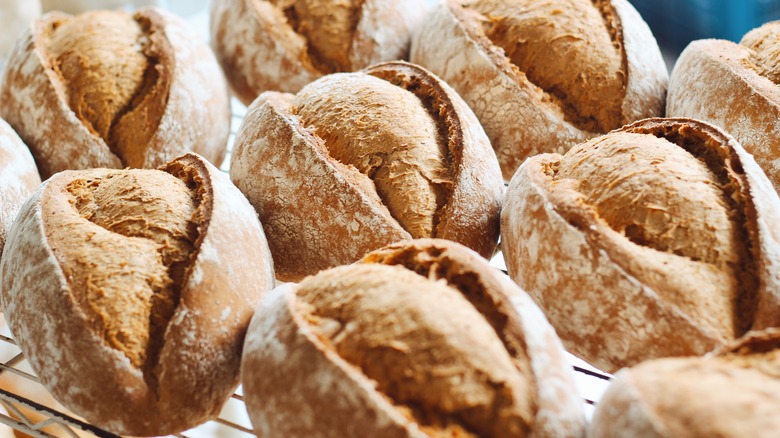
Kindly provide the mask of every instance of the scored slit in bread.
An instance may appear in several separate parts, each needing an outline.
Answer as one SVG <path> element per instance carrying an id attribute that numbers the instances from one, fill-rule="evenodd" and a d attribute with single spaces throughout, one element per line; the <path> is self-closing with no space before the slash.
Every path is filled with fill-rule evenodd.
<path id="1" fill-rule="evenodd" d="M 503 248 L 510 276 L 535 297 L 571 352 L 609 372 L 655 357 L 702 355 L 743 335 L 746 331 L 777 325 L 780 285 L 772 273 L 778 262 L 778 239 L 774 230 L 780 218 L 777 196 L 754 161 L 732 137 L 712 125 L 689 119 L 646 119 L 574 147 L 566 155 L 546 154 L 531 158 L 520 169 L 510 184 L 502 213 Z"/>

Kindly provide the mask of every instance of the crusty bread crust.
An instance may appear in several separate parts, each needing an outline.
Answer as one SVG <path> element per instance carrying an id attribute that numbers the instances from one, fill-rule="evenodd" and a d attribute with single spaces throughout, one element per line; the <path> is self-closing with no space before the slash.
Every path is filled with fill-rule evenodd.
<path id="1" fill-rule="evenodd" d="M 83 169 L 100 167 L 117 168 L 124 167 L 121 159 L 111 151 L 104 140 L 87 129 L 68 105 L 60 78 L 52 72 L 49 60 L 39 43 L 48 23 L 66 16 L 56 12 L 46 15 L 19 39 L 9 59 L 0 91 L 0 113 L 17 132 L 29 147 L 44 179 L 59 171 L 70 169 Z M 160 10 L 146 8 L 136 12 L 162 27 L 173 52 L 169 58 L 171 63 L 159 71 L 170 83 L 167 100 L 156 130 L 147 144 L 137 146 L 144 149 L 144 168 L 155 168 L 188 151 L 200 154 L 216 165 L 220 165 L 225 156 L 230 114 L 227 85 L 211 50 L 187 26 L 181 19 Z"/>
<path id="2" fill-rule="evenodd" d="M 335 349 L 320 337 L 303 315 L 305 303 L 297 296 L 299 285 L 287 284 L 277 288 L 264 299 L 250 326 L 246 341 L 242 367 L 242 380 L 248 412 L 257 433 L 264 436 L 377 436 L 420 437 L 429 436 L 413 418 L 377 389 L 376 384 L 357 367 L 340 356 Z M 524 292 L 474 252 L 452 242 L 435 239 L 419 239 L 395 244 L 368 254 L 360 263 L 404 266 L 424 276 L 428 269 L 446 278 L 469 278 L 463 282 L 480 285 L 481 297 L 467 297 L 489 307 L 487 319 L 502 320 L 502 335 L 515 345 L 525 346 L 521 356 L 527 356 L 533 381 L 532 389 L 536 407 L 531 436 L 582 437 L 585 425 L 581 401 L 574 386 L 573 376 L 556 335 L 538 308 Z"/>
<path id="3" fill-rule="evenodd" d="M 502 245 L 510 276 L 538 302 L 570 351 L 604 370 L 613 371 L 652 358 L 670 356 L 701 355 L 732 340 L 734 335 L 728 335 L 734 328 L 724 321 L 722 327 L 695 308 L 683 303 L 687 297 L 676 298 L 666 291 L 672 286 L 664 282 L 644 283 L 631 270 L 643 268 L 642 260 L 633 261 L 629 239 L 613 239 L 614 232 L 605 222 L 593 216 L 592 211 L 555 192 L 555 183 L 546 171 L 561 159 L 555 155 L 542 155 L 526 160 L 510 183 L 502 213 Z M 747 300 L 757 303 L 750 313 L 742 316 L 738 310 L 730 309 L 738 323 L 756 329 L 778 325 L 780 282 L 776 274 L 780 260 L 780 201 L 766 177 L 750 155 L 729 135 L 706 123 L 687 119 L 650 119 L 627 126 L 616 132 L 662 135 L 667 130 L 708 138 L 709 153 L 723 161 L 733 174 L 738 197 L 744 200 L 745 230 L 758 283 Z"/>
<path id="4" fill-rule="evenodd" d="M 505 181 L 509 181 L 516 170 L 526 158 L 543 153 L 563 153 L 574 145 L 599 134 L 583 130 L 566 120 L 562 109 L 539 87 L 530 81 L 504 54 L 503 50 L 494 45 L 470 20 L 469 11 L 451 1 L 442 1 L 427 15 L 425 26 L 420 26 L 412 41 L 410 60 L 431 70 L 454 88 L 472 108 L 485 129 L 499 159 Z M 626 62 L 626 90 L 622 106 L 623 115 L 628 122 L 643 118 L 663 115 L 668 74 L 658 46 L 648 27 L 631 5 L 626 0 L 612 0 L 622 36 Z"/>
<path id="5" fill-rule="evenodd" d="M 691 43 L 683 52 L 676 63 L 670 80 L 667 113 L 670 117 L 688 117 L 705 121 L 721 127 L 732 135 L 753 155 L 776 189 L 780 189 L 780 162 L 777 158 L 780 151 L 780 88 L 770 80 L 744 65 L 750 60 L 750 49 L 732 42 L 720 40 L 699 40 Z"/>
<path id="6" fill-rule="evenodd" d="M 251 206 L 223 174 L 199 156 L 187 154 L 169 163 L 165 170 L 177 177 L 188 175 L 203 192 L 203 212 L 194 257 L 181 284 L 180 300 L 167 327 L 156 367 L 157 391 L 150 389 L 140 369 L 132 366 L 127 356 L 107 345 L 101 334 L 95 331 L 77 297 L 84 293 L 73 291 L 48 240 L 44 212 L 71 208 L 61 192 L 72 179 L 100 174 L 101 170 L 62 172 L 42 185 L 25 205 L 9 236 L 6 254 L 2 261 L 2 302 L 6 317 L 18 343 L 41 381 L 61 403 L 98 426 L 119 434 L 151 436 L 176 433 L 215 417 L 238 383 L 240 359 L 244 337 L 252 314 L 262 295 L 273 286 L 272 262 L 261 227 Z M 100 260 L 88 260 L 99 270 Z"/>
<path id="7" fill-rule="evenodd" d="M 247 106 L 263 91 L 296 92 L 306 84 L 329 72 L 317 68 L 309 58 L 305 38 L 297 34 L 282 11 L 270 1 L 236 0 L 213 1 L 211 13 L 211 35 L 212 45 L 223 68 L 233 91 Z M 411 31 L 425 9 L 415 0 L 362 0 L 359 7 L 357 22 L 348 56 L 351 65 L 349 71 L 354 71 L 379 62 L 407 59 Z M 327 26 L 328 22 L 320 22 L 315 26 Z M 321 8 L 334 7 L 324 4 Z"/>
<path id="8" fill-rule="evenodd" d="M 588 432 L 589 437 L 638 437 L 642 438 L 715 436 L 733 438 L 746 436 L 767 437 L 775 436 L 780 425 L 775 414 L 780 406 L 780 400 L 776 395 L 780 387 L 780 377 L 777 372 L 780 355 L 780 332 L 776 329 L 752 332 L 715 353 L 704 358 L 668 359 L 649 361 L 633 368 L 620 371 L 598 405 Z"/>
<path id="9" fill-rule="evenodd" d="M 266 92 L 251 105 L 238 134 L 230 171 L 232 180 L 256 208 L 268 236 L 279 280 L 294 281 L 323 269 L 353 262 L 372 250 L 397 241 L 411 238 L 381 202 L 361 187 L 365 178 L 354 169 L 331 158 L 324 143 L 293 114 L 290 95 Z M 503 187 L 497 161 L 483 130 L 469 109 L 451 88 L 420 67 L 405 63 L 386 63 L 355 73 L 372 75 L 404 87 L 410 83 L 433 96 L 448 130 L 448 152 L 452 158 L 453 185 L 447 202 L 440 210 L 435 236 L 460 242 L 488 257 L 494 253 L 498 235 L 498 218 Z"/>

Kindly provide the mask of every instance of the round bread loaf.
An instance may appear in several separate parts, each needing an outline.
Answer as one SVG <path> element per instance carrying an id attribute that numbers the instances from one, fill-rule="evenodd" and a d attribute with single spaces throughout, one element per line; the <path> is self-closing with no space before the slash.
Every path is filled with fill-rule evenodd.
<path id="1" fill-rule="evenodd" d="M 778 70 L 778 56 L 780 52 L 780 22 L 772 22 L 753 30 L 744 36 L 740 44 L 721 40 L 704 40 L 692 42 L 681 54 L 672 73 L 667 104 L 667 112 L 669 116 L 699 119 L 721 127 L 735 137 L 755 159 L 765 172 L 776 189 L 780 190 L 780 103 L 780 74 Z"/>
<path id="2" fill-rule="evenodd" d="M 0 255 L 2 255 L 7 234 L 23 203 L 38 187 L 41 183 L 34 161 L 28 149 L 19 137 L 5 121 L 0 118 Z"/>
<path id="3" fill-rule="evenodd" d="M 196 152 L 218 166 L 224 158 L 229 130 L 229 103 L 227 85 L 210 49 L 180 19 L 156 9 L 142 9 L 132 15 L 119 11 L 98 11 L 72 16 L 56 12 L 45 15 L 19 40 L 9 60 L 0 92 L 0 113 L 31 149 L 43 179 L 65 169 L 108 168 L 155 168 L 188 151 Z"/>
<path id="4" fill-rule="evenodd" d="M 259 213 L 273 254 L 278 278 L 284 281 L 295 281 L 326 268 L 352 263 L 370 251 L 399 240 L 424 237 L 438 237 L 459 242 L 489 258 L 497 244 L 500 203 L 503 187 L 497 161 L 483 130 L 471 111 L 452 89 L 426 70 L 408 63 L 396 62 L 376 65 L 360 72 L 332 74 L 304 87 L 297 95 L 266 92 L 252 104 L 239 130 L 230 168 L 231 178 Z"/>
<path id="5" fill-rule="evenodd" d="M 780 429 L 780 420 L 777 415 L 780 403 L 780 330 L 775 328 L 751 333 L 706 358 L 668 359 L 647 362 L 633 368 L 620 371 L 598 405 L 588 433 L 588 437 L 676 438 L 711 437 L 734 438 L 747 436 L 761 438 L 775 437 Z"/>
<path id="6" fill-rule="evenodd" d="M 510 276 L 537 300 L 569 351 L 609 372 L 653 358 L 669 356 L 701 355 L 744 335 L 748 330 L 780 326 L 780 278 L 776 274 L 780 264 L 780 199 L 758 165 L 731 136 L 711 125 L 688 119 L 647 119 L 574 147 L 566 155 L 544 154 L 525 161 L 509 185 L 502 214 L 502 246 Z"/>
<path id="7" fill-rule="evenodd" d="M 2 262 L 2 307 L 14 336 L 40 381 L 64 405 L 97 426 L 118 434 L 150 436 L 178 433 L 216 416 L 238 383 L 240 359 L 246 329 L 262 294 L 273 287 L 273 267 L 263 231 L 251 206 L 224 174 L 197 155 L 190 154 L 177 158 L 159 170 L 129 169 L 123 170 L 99 169 L 59 172 L 40 187 L 22 209 L 10 232 Z"/>
<path id="8" fill-rule="evenodd" d="M 668 74 L 658 46 L 648 27 L 630 4 L 624 0 L 573 1 L 523 0 L 448 0 L 439 2 L 413 37 L 410 60 L 432 71 L 453 87 L 471 107 L 484 127 L 498 156 L 505 180 L 509 180 L 517 168 L 527 157 L 546 152 L 562 153 L 581 141 L 643 118 L 663 115 Z"/>
<path id="9" fill-rule="evenodd" d="M 535 436 L 581 437 L 584 433 L 584 409 L 556 334 L 529 297 L 505 276 L 494 269 L 477 254 L 460 245 L 443 240 L 425 239 L 397 243 L 367 255 L 360 263 L 324 271 L 297 284 L 285 284 L 265 297 L 250 326 L 242 362 L 242 380 L 245 400 L 255 431 L 260 436 L 358 437 L 375 436 L 398 437 L 490 437 Z"/>
<path id="10" fill-rule="evenodd" d="M 212 2 L 211 19 L 211 33 L 212 45 L 235 94 L 248 106 L 263 91 L 297 92 L 305 85 L 326 74 L 354 71 L 379 62 L 407 59 L 411 32 L 415 24 L 422 16 L 428 2 L 412 0 L 222 0 Z"/>

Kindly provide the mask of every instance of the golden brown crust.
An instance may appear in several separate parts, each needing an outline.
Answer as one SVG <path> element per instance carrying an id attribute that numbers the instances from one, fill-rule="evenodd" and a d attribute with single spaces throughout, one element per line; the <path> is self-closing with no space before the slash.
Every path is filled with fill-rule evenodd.
<path id="1" fill-rule="evenodd" d="M 432 114 L 425 95 L 411 92 L 401 82 L 397 85 L 371 75 L 348 74 L 327 76 L 303 88 L 291 102 L 296 116 L 323 141 L 330 158 L 355 169 L 366 181 L 365 187 L 375 186 L 371 191 L 403 228 L 414 237 L 431 236 L 438 223 L 438 211 L 447 203 L 453 184 L 451 155 L 446 145 L 448 131 L 438 116 Z"/>
<path id="2" fill-rule="evenodd" d="M 60 13 L 48 14 L 36 23 L 19 41 L 9 61 L 0 93 L 0 111 L 30 147 L 44 178 L 60 170 L 101 167 L 120 168 L 126 166 L 152 168 L 162 165 L 176 156 L 191 150 L 218 164 L 224 159 L 229 126 L 229 104 L 226 84 L 208 47 L 201 43 L 180 19 L 155 9 L 140 9 L 130 20 L 120 12 L 91 13 L 76 18 Z M 122 36 L 138 42 L 129 52 L 136 51 L 135 62 L 117 50 L 115 56 L 106 56 L 105 47 L 78 40 L 75 37 L 104 39 L 101 33 L 113 28 L 105 14 L 122 24 L 130 34 Z M 116 86 L 107 76 L 115 76 L 112 69 L 126 73 L 127 77 L 116 79 L 123 87 Z M 82 20 L 107 22 L 80 26 Z M 103 103 L 113 100 L 119 104 L 109 109 Z M 118 37 L 113 42 L 120 45 L 127 43 Z"/>
<path id="3" fill-rule="evenodd" d="M 735 137 L 754 158 L 765 172 L 776 189 L 780 188 L 780 163 L 777 158 L 780 147 L 780 87 L 771 79 L 776 77 L 767 69 L 765 60 L 769 61 L 771 56 L 763 50 L 772 51 L 772 44 L 776 44 L 780 39 L 777 34 L 778 23 L 769 23 L 745 36 L 742 44 L 719 40 L 701 40 L 692 42 L 681 54 L 672 73 L 666 110 L 670 117 L 689 117 L 705 121 L 721 127 Z M 754 48 L 763 48 L 760 54 Z"/>
<path id="4" fill-rule="evenodd" d="M 489 136 L 499 158 L 504 176 L 507 181 L 525 158 L 544 152 L 562 153 L 575 144 L 628 122 L 662 114 L 668 76 L 660 53 L 650 31 L 633 8 L 623 0 L 587 2 L 577 8 L 567 1 L 557 4 L 527 1 L 514 8 L 507 2 L 450 0 L 441 3 L 429 15 L 412 40 L 411 61 L 429 69 L 451 84 L 474 110 Z M 549 6 L 550 14 L 539 13 Z"/>
<path id="5" fill-rule="evenodd" d="M 414 0 L 387 1 L 379 0 L 355 0 L 345 1 L 317 0 L 224 0 L 213 3 L 211 13 L 211 34 L 212 44 L 232 88 L 239 98 L 248 105 L 263 91 L 297 92 L 305 85 L 325 74 L 357 70 L 378 62 L 407 59 L 411 30 L 423 14 L 424 7 Z"/>
<path id="6" fill-rule="evenodd" d="M 156 385 L 153 370 L 164 330 L 179 300 L 179 286 L 186 266 L 190 264 L 198 229 L 205 225 L 196 222 L 205 215 L 197 210 L 205 207 L 202 202 L 203 193 L 189 189 L 184 182 L 164 172 L 137 170 L 114 171 L 101 169 L 84 173 L 68 182 L 50 201 L 43 204 L 41 213 L 46 236 L 80 307 L 92 324 L 91 329 L 102 335 L 109 346 L 125 354 L 135 368 L 141 368 L 150 387 Z M 100 263 L 84 263 L 85 260 L 100 260 Z"/>
<path id="7" fill-rule="evenodd" d="M 760 332 L 752 332 L 714 355 L 705 358 L 669 359 L 650 361 L 619 373 L 599 403 L 589 430 L 589 436 L 600 437 L 695 437 L 706 436 L 737 437 L 746 436 L 769 437 L 775 434 L 780 424 L 775 413 L 780 405 L 777 392 L 780 388 L 780 376 L 777 371 L 780 360 L 780 333 L 776 328 Z"/>
<path id="8" fill-rule="evenodd" d="M 522 2 L 508 2 L 500 0 L 480 0 L 467 3 L 466 7 L 477 13 L 484 35 L 494 44 L 502 49 L 512 64 L 525 74 L 529 81 L 543 90 L 563 111 L 565 119 L 580 129 L 593 132 L 605 132 L 623 125 L 626 121 L 622 113 L 622 102 L 625 97 L 627 81 L 621 24 L 609 1 L 574 0 L 564 1 L 552 1 L 526 0 Z"/>
<path id="9" fill-rule="evenodd" d="M 496 161 L 485 135 L 472 113 L 452 90 L 425 70 L 407 63 L 387 63 L 372 67 L 362 72 L 329 76 L 309 86 L 296 97 L 275 93 L 265 93 L 251 106 L 239 132 L 231 165 L 231 178 L 257 209 L 270 240 L 279 279 L 296 280 L 325 268 L 353 262 L 371 250 L 411 236 L 390 204 L 396 198 L 405 200 L 401 211 L 420 201 L 422 190 L 409 190 L 409 183 L 398 184 L 411 173 L 423 190 L 429 183 L 435 203 L 428 220 L 432 225 L 432 235 L 466 244 L 488 258 L 495 250 L 502 186 Z M 417 120 L 407 120 L 401 115 L 365 110 L 361 105 L 364 100 L 378 99 L 373 84 L 380 84 L 388 95 L 405 93 L 404 97 L 419 101 L 415 110 L 430 119 L 428 146 L 421 164 L 413 164 L 422 137 Z M 325 123 L 325 112 L 338 119 L 356 118 L 367 125 L 333 131 L 333 125 Z M 346 148 L 343 155 L 356 154 L 354 163 L 337 161 L 333 156 L 340 143 L 355 142 L 358 146 Z M 387 153 L 369 148 L 362 150 L 374 137 L 392 140 Z M 431 178 L 429 156 L 446 166 L 445 171 L 431 171 L 431 175 L 444 172 L 446 178 Z M 349 95 L 327 93 L 346 84 L 357 84 L 362 88 Z M 382 190 L 380 180 L 386 172 L 390 183 Z M 416 206 L 410 209 L 419 216 L 421 209 Z M 321 109 L 310 114 L 310 106 Z"/>
<path id="10" fill-rule="evenodd" d="M 256 430 L 263 435 L 352 436 L 452 436 L 503 436 L 511 435 L 582 436 L 584 425 L 582 408 L 555 335 L 528 297 L 473 251 L 452 242 L 434 239 L 422 239 L 390 245 L 369 255 L 358 264 L 325 271 L 298 284 L 279 287 L 265 299 L 250 327 L 242 366 L 246 403 Z M 521 423 L 514 422 L 521 411 L 525 417 Z M 310 407 L 303 413 L 299 408 L 300 402 Z M 491 401 L 500 403 L 488 411 Z M 479 415 L 493 416 L 491 421 Z"/>
<path id="11" fill-rule="evenodd" d="M 778 265 L 778 240 L 775 236 L 780 205 L 761 170 L 735 140 L 713 126 L 688 119 L 648 119 L 573 148 L 566 156 L 544 155 L 527 160 L 510 184 L 502 217 L 502 235 L 509 274 L 536 298 L 570 350 L 603 369 L 613 371 L 653 357 L 701 355 L 742 335 L 748 330 L 776 326 L 780 284 L 771 272 Z M 690 236 L 689 230 L 701 229 Z"/>
<path id="12" fill-rule="evenodd" d="M 262 294 L 273 286 L 271 257 L 253 209 L 223 174 L 200 157 L 190 153 L 168 164 L 164 170 L 95 170 L 63 172 L 48 180 L 34 195 L 14 225 L 9 239 L 7 257 L 3 257 L 3 304 L 10 327 L 41 382 L 66 406 L 96 425 L 116 433 L 145 436 L 175 433 L 215 417 L 238 383 L 238 370 L 244 335 L 254 309 Z M 154 305 L 157 295 L 150 297 L 151 311 L 140 316 L 146 321 L 129 321 L 116 331 L 110 328 L 123 324 L 115 319 L 99 322 L 97 312 L 120 310 L 117 302 L 101 304 L 100 295 L 78 287 L 84 278 L 111 298 L 112 283 L 100 283 L 101 276 L 111 269 L 115 255 L 135 255 L 125 262 L 129 267 L 150 254 L 137 249 L 158 231 L 155 226 L 169 227 L 152 212 L 149 221 L 133 224 L 131 203 L 124 202 L 118 210 L 94 191 L 94 203 L 83 202 L 80 213 L 69 201 L 68 191 L 79 180 L 105 183 L 113 175 L 136 175 L 141 186 L 146 186 L 144 172 L 162 173 L 166 181 L 173 177 L 189 189 L 198 208 L 185 225 L 192 247 L 179 254 L 163 250 L 159 257 L 152 248 L 152 257 L 174 258 L 168 270 L 173 291 L 153 290 L 164 302 Z M 148 343 L 148 358 L 141 363 L 134 355 L 134 350 L 112 342 L 111 333 L 120 333 L 118 340 L 138 339 Z M 144 201 L 135 207 L 155 209 L 169 193 L 135 191 Z M 154 264 L 142 264 L 134 269 L 119 267 L 115 278 L 154 271 Z M 135 314 L 149 304 L 127 301 L 123 317 Z M 148 286 L 144 280 L 128 283 L 127 295 L 139 294 Z M 77 234 L 84 230 L 85 244 L 68 248 L 60 246 Z M 126 239 L 124 251 L 104 243 L 108 239 Z M 137 237 L 122 237 L 101 232 L 102 226 Z M 61 222 L 69 221 L 72 234 L 64 233 Z M 159 245 L 164 248 L 172 242 L 164 237 Z M 231 266 L 241 259 L 241 270 Z M 147 337 L 138 330 L 152 330 Z"/>

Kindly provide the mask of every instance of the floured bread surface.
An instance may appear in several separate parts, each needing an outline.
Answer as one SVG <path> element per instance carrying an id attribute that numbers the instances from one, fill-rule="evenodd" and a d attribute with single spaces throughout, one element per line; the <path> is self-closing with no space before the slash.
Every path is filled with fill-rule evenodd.
<path id="1" fill-rule="evenodd" d="M 780 84 L 780 22 L 771 22 L 753 30 L 744 35 L 740 44 L 751 49 L 750 63 L 746 65 L 776 84 Z"/>
<path id="2" fill-rule="evenodd" d="M 749 332 L 746 336 L 727 348 L 716 352 L 717 360 L 738 368 L 751 369 L 776 380 L 780 385 L 780 330 L 776 328 L 766 330 Z M 780 397 L 777 402 L 780 403 Z"/>
<path id="3" fill-rule="evenodd" d="M 78 118 L 90 132 L 102 138 L 112 151 L 126 166 L 143 167 L 147 145 L 156 130 L 167 102 L 170 71 L 165 71 L 172 50 L 156 24 L 148 17 L 138 15 L 134 17 L 123 12 L 95 11 L 73 17 L 63 16 L 48 23 L 48 28 L 42 33 L 40 48 L 48 59 L 50 69 L 55 76 L 53 84 Z"/>
<path id="4" fill-rule="evenodd" d="M 70 182 L 62 195 L 67 197 L 73 210 L 59 212 L 43 211 L 47 237 L 77 301 L 95 330 L 109 346 L 123 353 L 133 366 L 142 370 L 147 384 L 154 388 L 156 378 L 154 370 L 163 341 L 163 335 L 177 305 L 186 270 L 190 263 L 197 234 L 196 212 L 198 208 L 198 195 L 182 181 L 165 172 L 154 170 L 98 170 Z"/>
<path id="5" fill-rule="evenodd" d="M 462 3 L 480 14 L 479 20 L 485 34 L 496 46 L 500 47 L 515 66 L 531 81 L 547 93 L 549 98 L 562 109 L 568 121 L 581 129 L 593 132 L 606 132 L 621 126 L 627 121 L 622 109 L 627 87 L 627 70 L 619 19 L 609 0 L 555 0 L 530 0 L 518 1 L 496 0 L 473 0 Z"/>
<path id="6" fill-rule="evenodd" d="M 143 78 L 148 61 L 141 51 L 140 39 L 143 35 L 142 29 L 129 15 L 102 11 L 82 15 L 53 24 L 50 32 L 42 40 L 43 48 L 51 58 L 52 68 L 62 76 L 69 104 L 79 118 L 95 133 L 107 140 L 114 120 L 130 102 Z"/>
<path id="7" fill-rule="evenodd" d="M 307 52 L 312 63 L 323 73 L 354 70 L 349 58 L 354 33 L 359 19 L 363 0 L 270 0 L 272 4 L 283 11 L 289 25 L 299 34 L 305 37 L 307 44 Z"/>
<path id="8" fill-rule="evenodd" d="M 456 289 L 443 280 L 424 277 L 402 267 L 370 264 L 363 264 L 337 268 L 323 272 L 302 282 L 298 291 L 298 310 L 323 342 L 334 349 L 341 357 L 361 370 L 407 416 L 421 426 L 424 432 L 433 437 L 457 436 L 476 437 L 526 436 L 532 427 L 536 409 L 532 378 L 509 352 L 486 318 Z"/>
<path id="9" fill-rule="evenodd" d="M 573 148 L 561 161 L 556 178 L 576 180 L 578 189 L 596 209 L 599 215 L 615 230 L 622 233 L 636 244 L 725 268 L 739 262 L 740 246 L 744 244 L 736 239 L 738 225 L 724 193 L 718 185 L 718 178 L 704 163 L 687 151 L 664 138 L 632 133 L 614 133 Z"/>
<path id="10" fill-rule="evenodd" d="M 446 128 L 442 127 L 415 94 L 381 79 L 361 73 L 331 75 L 305 87 L 296 96 L 293 103 L 302 122 L 324 140 L 330 156 L 344 164 L 352 166 L 372 180 L 378 195 L 393 217 L 414 237 L 433 237 L 437 221 L 437 214 L 446 203 L 453 184 L 451 165 L 447 150 Z"/>
<path id="11" fill-rule="evenodd" d="M 0 255 L 2 255 L 7 235 L 24 202 L 38 187 L 42 183 L 36 167 L 35 162 L 29 150 L 16 133 L 4 120 L 0 118 Z"/>
<path id="12" fill-rule="evenodd" d="M 765 332 L 752 332 L 734 345 L 735 350 L 701 358 L 656 360 L 647 362 L 619 374 L 597 408 L 589 436 L 599 437 L 616 436 L 671 436 L 684 438 L 706 436 L 733 437 L 774 437 L 780 425 L 776 412 L 780 405 L 780 399 L 777 395 L 780 390 L 780 333 L 776 329 Z M 651 425 L 655 433 L 643 433 L 637 426 L 642 424 Z"/>
<path id="13" fill-rule="evenodd" d="M 750 328 L 757 282 L 744 227 L 744 207 L 733 199 L 729 181 L 722 169 L 707 162 L 708 156 L 691 143 L 678 145 L 663 137 L 625 132 L 615 132 L 572 148 L 562 159 L 555 175 L 558 186 L 577 190 L 596 216 L 626 240 L 616 243 L 624 246 L 635 262 L 620 261 L 631 275 L 652 286 L 664 299 L 679 303 L 689 315 L 695 315 L 719 331 L 725 339 L 734 339 Z"/>

